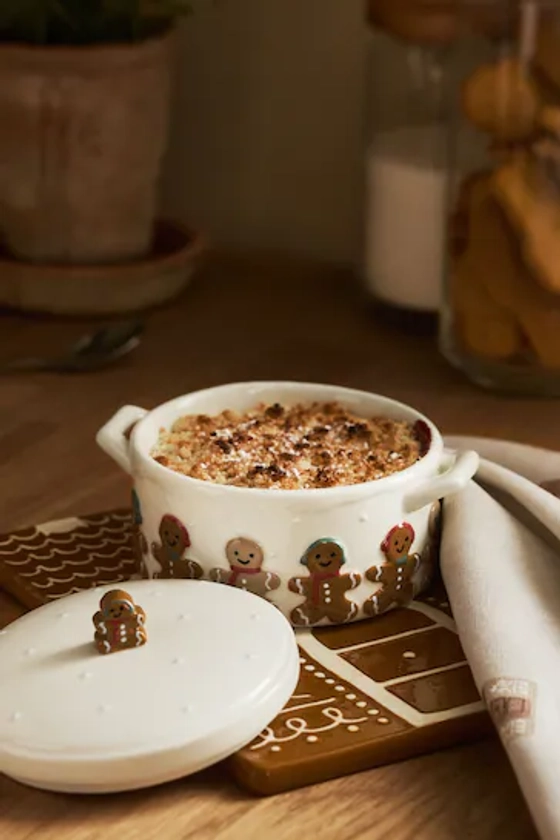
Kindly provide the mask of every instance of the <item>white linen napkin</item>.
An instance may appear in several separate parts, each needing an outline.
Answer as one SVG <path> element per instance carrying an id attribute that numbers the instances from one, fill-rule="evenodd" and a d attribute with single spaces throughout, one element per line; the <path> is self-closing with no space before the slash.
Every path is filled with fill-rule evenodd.
<path id="1" fill-rule="evenodd" d="M 445 440 L 449 448 L 477 450 L 483 459 L 475 480 L 464 491 L 444 501 L 441 569 L 460 637 L 477 685 L 487 705 L 515 771 L 542 840 L 560 840 L 560 712 L 560 500 L 553 492 L 560 494 L 560 453 L 497 440 L 450 437 Z"/>

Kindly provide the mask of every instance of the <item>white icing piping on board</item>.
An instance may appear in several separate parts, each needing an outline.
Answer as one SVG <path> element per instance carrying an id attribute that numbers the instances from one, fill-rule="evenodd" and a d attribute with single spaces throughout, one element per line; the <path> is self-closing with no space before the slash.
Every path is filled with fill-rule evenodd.
<path id="1" fill-rule="evenodd" d="M 279 751 L 280 747 L 278 745 L 296 740 L 305 734 L 307 742 L 319 741 L 317 735 L 330 731 L 344 725 L 348 727 L 349 731 L 358 731 L 358 724 L 367 722 L 372 714 L 378 714 L 377 709 L 366 716 L 351 718 L 345 716 L 336 705 L 338 698 L 334 696 L 319 700 L 311 700 L 313 695 L 307 694 L 292 695 L 291 701 L 299 701 L 292 705 L 288 705 L 281 711 L 279 716 L 290 715 L 297 711 L 323 706 L 321 713 L 329 722 L 322 726 L 310 727 L 305 718 L 291 717 L 284 721 L 284 725 L 290 734 L 279 736 L 272 726 L 267 726 L 261 733 L 257 742 L 250 747 L 251 751 L 257 751 L 271 744 L 271 752 Z"/>
<path id="2" fill-rule="evenodd" d="M 310 656 L 341 679 L 356 687 L 372 700 L 386 708 L 413 726 L 421 727 L 460 717 L 484 710 L 484 705 L 482 700 L 439 712 L 422 713 L 387 690 L 386 686 L 390 686 L 396 682 L 403 682 L 461 667 L 465 661 L 388 680 L 382 683 L 375 681 L 340 656 L 341 652 L 363 646 L 351 646 L 334 651 L 326 647 L 308 631 L 300 631 L 297 638 L 299 646 Z M 424 614 L 434 620 L 438 626 L 442 626 L 456 633 L 456 626 L 452 619 L 439 611 L 419 602 L 412 602 L 408 608 Z M 393 634 L 376 641 L 379 643 L 411 634 L 407 632 Z"/>
<path id="3" fill-rule="evenodd" d="M 124 524 L 115 529 L 101 528 L 93 534 L 88 534 L 77 531 L 68 532 L 68 539 L 62 540 L 48 540 L 55 543 L 49 555 L 58 554 L 71 554 L 76 547 L 80 547 L 89 550 L 88 542 L 93 542 L 95 546 L 101 548 L 111 545 L 118 545 L 122 543 L 122 536 L 128 536 L 128 527 Z M 0 541 L 0 548 L 2 548 L 2 557 L 17 553 L 22 550 L 29 551 L 37 551 L 38 547 L 35 542 L 27 542 L 36 540 L 36 535 L 19 536 L 15 534 L 9 536 L 6 540 Z M 17 543 L 14 547 L 7 550 L 2 547 L 11 545 Z M 99 537 L 103 535 L 108 535 L 100 544 Z M 71 550 L 66 550 L 61 546 L 71 546 Z"/>
<path id="4" fill-rule="evenodd" d="M 87 572 L 79 573 L 81 572 L 74 572 L 72 576 L 63 578 L 63 577 L 56 578 L 48 577 L 47 581 L 43 583 L 33 583 L 34 587 L 38 589 L 47 589 L 55 586 L 58 584 L 70 584 L 75 578 L 88 579 L 95 579 L 95 573 L 101 571 L 106 571 L 110 572 L 114 571 L 113 567 L 105 567 L 99 566 L 94 569 Z M 77 591 L 81 591 L 80 587 Z M 98 586 L 97 581 L 95 586 Z"/>
<path id="5" fill-rule="evenodd" d="M 57 534 L 70 532 L 82 527 L 86 527 L 87 523 L 83 520 L 76 517 L 70 517 L 70 518 L 55 520 L 40 524 L 35 527 L 37 531 L 46 536 L 53 534 Z"/>
<path id="6" fill-rule="evenodd" d="M 26 533 L 22 534 L 15 533 L 4 535 L 6 539 L 0 540 L 0 546 L 5 546 L 15 542 L 24 542 L 35 537 L 37 533 L 46 536 L 56 535 L 61 536 L 67 535 L 69 540 L 61 540 L 60 544 L 66 544 L 73 541 L 77 537 L 97 540 L 100 535 L 120 533 L 127 528 L 130 521 L 130 516 L 129 512 L 123 513 L 113 512 L 109 515 L 87 521 L 75 517 L 43 523 L 35 526 L 35 534 L 31 536 L 26 532 L 30 529 L 25 529 Z M 82 528 L 95 529 L 93 534 L 80 532 Z M 115 522 L 119 524 L 108 525 L 108 523 Z M 56 544 L 60 543 L 57 539 Z"/>
<path id="7" fill-rule="evenodd" d="M 140 575 L 134 575 L 128 576 L 116 578 L 114 576 L 109 579 L 95 579 L 95 588 L 105 586 L 116 585 L 114 583 L 138 580 L 142 579 Z M 55 601 L 60 599 L 60 595 L 56 593 L 46 593 L 45 598 L 49 601 Z M 83 587 L 73 587 L 67 591 L 67 595 L 80 593 L 84 591 Z M 56 584 L 61 581 L 55 581 Z"/>
<path id="8" fill-rule="evenodd" d="M 32 578 L 38 575 L 42 572 L 47 573 L 51 573 L 64 570 L 71 565 L 79 568 L 83 568 L 85 564 L 83 559 L 74 561 L 64 560 L 59 567 L 45 567 L 38 561 L 42 560 L 51 559 L 51 555 L 38 557 L 31 552 L 23 562 L 16 562 L 6 561 L 6 564 L 13 566 L 26 565 L 31 561 L 37 561 L 38 565 L 34 567 L 32 571 L 20 572 L 20 577 L 25 578 Z M 125 557 L 122 559 L 127 559 L 129 554 L 128 546 L 120 544 L 117 550 L 111 553 L 111 558 L 119 558 L 121 552 L 125 551 Z M 97 552 L 88 552 L 87 558 L 88 562 L 94 559 L 102 563 L 108 559 L 107 555 L 98 554 Z M 94 569 L 86 573 L 77 571 L 72 573 L 77 577 L 93 577 Z M 94 568 L 99 571 L 110 571 L 111 567 L 98 565 Z M 42 587 L 38 584 L 34 584 L 39 588 Z M 55 556 L 59 555 L 58 551 Z"/>

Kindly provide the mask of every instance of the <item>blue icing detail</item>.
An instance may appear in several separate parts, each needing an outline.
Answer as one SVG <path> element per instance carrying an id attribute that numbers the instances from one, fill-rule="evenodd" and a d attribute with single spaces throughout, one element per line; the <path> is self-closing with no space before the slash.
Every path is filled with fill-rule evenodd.
<path id="1" fill-rule="evenodd" d="M 135 489 L 132 489 L 131 493 L 132 497 L 132 512 L 133 520 L 134 524 L 139 525 L 143 524 L 143 519 L 141 509 L 140 501 L 137 493 Z"/>
<path id="2" fill-rule="evenodd" d="M 346 562 L 345 554 L 345 550 L 343 546 L 340 541 L 334 538 L 330 537 L 324 537 L 316 540 L 309 545 L 300 561 L 303 565 L 307 565 L 306 556 L 313 550 L 323 545 L 331 543 L 337 545 L 340 549 L 342 553 L 342 563 Z"/>

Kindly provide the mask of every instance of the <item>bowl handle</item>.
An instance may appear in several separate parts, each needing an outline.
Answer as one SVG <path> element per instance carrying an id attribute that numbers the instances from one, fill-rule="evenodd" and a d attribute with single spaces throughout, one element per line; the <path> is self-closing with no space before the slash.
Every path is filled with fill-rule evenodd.
<path id="1" fill-rule="evenodd" d="M 99 431 L 96 436 L 96 443 L 128 473 L 132 474 L 132 468 L 129 451 L 129 435 L 132 427 L 148 413 L 145 409 L 130 404 L 121 408 Z"/>
<path id="2" fill-rule="evenodd" d="M 463 489 L 476 473 L 479 465 L 479 456 L 475 451 L 470 450 L 456 454 L 454 461 L 449 469 L 433 478 L 423 482 L 405 496 L 404 500 L 405 512 L 411 513 L 459 491 Z"/>

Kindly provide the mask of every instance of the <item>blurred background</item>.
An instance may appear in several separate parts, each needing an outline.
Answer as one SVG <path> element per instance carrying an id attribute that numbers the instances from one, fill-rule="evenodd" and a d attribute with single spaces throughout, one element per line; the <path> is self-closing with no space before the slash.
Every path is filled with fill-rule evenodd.
<path id="1" fill-rule="evenodd" d="M 358 255 L 362 222 L 361 206 L 364 120 L 363 115 L 367 32 L 363 0 L 222 0 L 215 5 L 209 4 L 181 24 L 181 42 L 170 146 L 164 177 L 164 202 L 167 209 L 207 230 L 213 240 L 224 245 L 281 250 L 338 262 L 350 262 Z"/>

